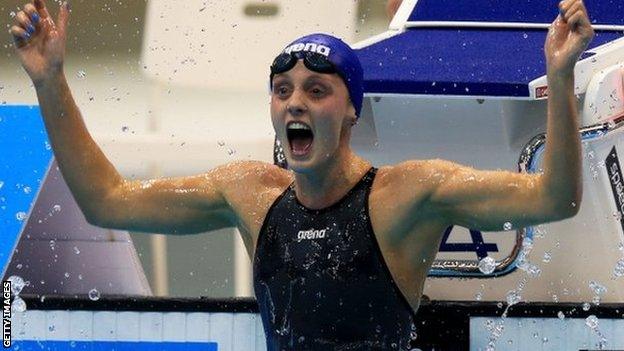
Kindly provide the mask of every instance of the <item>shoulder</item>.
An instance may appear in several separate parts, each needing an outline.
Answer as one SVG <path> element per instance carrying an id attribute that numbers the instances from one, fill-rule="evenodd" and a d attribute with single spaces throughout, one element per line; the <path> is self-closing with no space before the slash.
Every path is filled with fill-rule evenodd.
<path id="1" fill-rule="evenodd" d="M 458 165 L 450 161 L 438 159 L 430 159 L 426 160 L 409 160 L 393 165 L 384 166 L 379 168 L 375 182 L 374 189 L 379 199 L 392 199 L 386 201 L 398 201 L 409 206 L 421 205 L 429 203 L 432 197 L 444 182 L 452 177 L 452 176 L 458 169 Z"/>
<path id="2" fill-rule="evenodd" d="M 438 184 L 460 168 L 458 164 L 450 161 L 439 159 L 429 159 L 425 160 L 409 160 L 393 165 L 380 167 L 378 172 L 379 176 L 379 185 L 402 183 L 409 184 L 414 182 L 419 183 L 428 183 L 432 185 Z"/>
<path id="3" fill-rule="evenodd" d="M 235 161 L 219 167 L 218 177 L 220 182 L 225 185 L 231 185 L 248 186 L 253 185 L 261 187 L 285 187 L 289 185 L 294 178 L 291 172 L 269 163 L 261 161 L 248 161 Z"/>
<path id="4" fill-rule="evenodd" d="M 268 208 L 273 201 L 287 188 L 294 178 L 292 172 L 281 168 L 272 164 L 260 161 L 236 161 L 222 166 L 219 172 L 219 187 L 223 196 L 239 217 L 244 216 L 250 211 L 250 206 L 260 208 Z M 261 211 L 251 211 L 254 212 L 263 212 Z"/>

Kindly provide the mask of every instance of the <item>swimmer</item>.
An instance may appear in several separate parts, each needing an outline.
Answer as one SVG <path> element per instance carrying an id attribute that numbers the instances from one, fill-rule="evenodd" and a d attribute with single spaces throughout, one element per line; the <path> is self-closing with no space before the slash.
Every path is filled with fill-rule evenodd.
<path id="1" fill-rule="evenodd" d="M 97 226 L 135 231 L 183 235 L 237 226 L 253 263 L 254 287 L 266 334 L 268 350 L 410 350 L 415 337 L 414 322 L 426 278 L 447 227 L 455 225 L 489 231 L 500 231 L 508 221 L 515 229 L 570 218 L 578 212 L 582 198 L 581 151 L 576 101 L 573 90 L 575 63 L 594 35 L 582 0 L 564 0 L 560 5 L 560 14 L 552 24 L 545 45 L 549 93 L 544 173 L 534 174 L 481 170 L 438 159 L 408 161 L 378 168 L 352 151 L 348 140 L 362 110 L 362 69 L 355 53 L 347 44 L 329 35 L 315 34 L 297 39 L 278 54 L 270 68 L 271 92 L 270 114 L 277 138 L 283 146 L 289 169 L 258 161 L 231 162 L 195 176 L 144 181 L 123 179 L 89 135 L 62 70 L 70 11 L 66 2 L 61 7 L 57 21 L 52 20 L 43 0 L 26 4 L 10 29 L 20 61 L 34 84 L 51 145 L 63 175 L 87 220 Z"/>

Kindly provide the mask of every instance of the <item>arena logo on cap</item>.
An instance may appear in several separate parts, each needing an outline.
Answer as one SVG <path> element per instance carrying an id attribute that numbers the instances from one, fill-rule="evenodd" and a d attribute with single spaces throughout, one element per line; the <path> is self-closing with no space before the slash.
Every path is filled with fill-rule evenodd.
<path id="1" fill-rule="evenodd" d="M 320 44 L 312 43 L 297 43 L 287 47 L 284 51 L 286 53 L 305 51 L 315 52 L 328 57 L 331 50 L 329 47 Z"/>

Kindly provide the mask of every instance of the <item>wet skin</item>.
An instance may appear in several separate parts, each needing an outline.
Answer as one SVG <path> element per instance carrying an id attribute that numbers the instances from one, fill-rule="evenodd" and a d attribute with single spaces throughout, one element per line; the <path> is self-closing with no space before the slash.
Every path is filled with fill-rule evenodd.
<path id="1" fill-rule="evenodd" d="M 294 180 L 298 201 L 310 208 L 324 208 L 340 200 L 361 178 L 370 167 L 369 162 L 353 153 L 349 146 L 350 133 L 355 116 L 344 83 L 337 75 L 320 74 L 310 71 L 299 62 L 292 70 L 276 76 L 271 101 L 271 120 L 278 138 L 283 143 L 290 171 L 259 161 L 240 161 L 217 167 L 201 175 L 144 181 L 125 179 L 116 170 L 89 135 L 65 78 L 63 66 L 69 7 L 62 7 L 56 24 L 51 18 L 43 0 L 36 0 L 19 11 L 11 30 L 19 59 L 34 84 L 49 138 L 61 171 L 78 204 L 89 222 L 102 227 L 176 235 L 200 233 L 226 227 L 238 226 L 249 255 L 253 256 L 261 226 L 272 203 Z M 566 0 L 560 4 L 561 15 L 553 23 L 545 45 L 549 86 L 547 140 L 543 167 L 546 172 L 539 174 L 522 174 L 505 171 L 483 171 L 442 160 L 414 160 L 380 168 L 371 189 L 369 201 L 371 222 L 386 262 L 399 287 L 413 307 L 417 309 L 427 272 L 437 252 L 445 228 L 451 224 L 487 231 L 500 231 L 508 221 L 516 228 L 569 218 L 577 214 L 581 200 L 581 151 L 573 83 L 574 63 L 594 35 L 585 8 L 580 0 Z M 310 154 L 299 157 L 293 157 L 286 135 L 286 124 L 295 119 L 312 127 L 314 138 Z M 31 34 L 25 34 L 32 24 Z"/>

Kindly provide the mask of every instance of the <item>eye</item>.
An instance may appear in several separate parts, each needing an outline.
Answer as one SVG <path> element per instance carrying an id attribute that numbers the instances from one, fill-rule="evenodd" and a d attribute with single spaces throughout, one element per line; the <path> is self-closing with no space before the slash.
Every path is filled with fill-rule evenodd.
<path id="1" fill-rule="evenodd" d="M 312 95 L 318 97 L 323 96 L 325 93 L 325 89 L 321 88 L 323 87 L 313 87 L 311 90 Z"/>
<path id="2" fill-rule="evenodd" d="M 289 91 L 289 89 L 288 87 L 284 85 L 279 85 L 281 86 L 276 86 L 274 89 L 274 93 L 280 97 L 282 97 L 288 95 Z"/>

